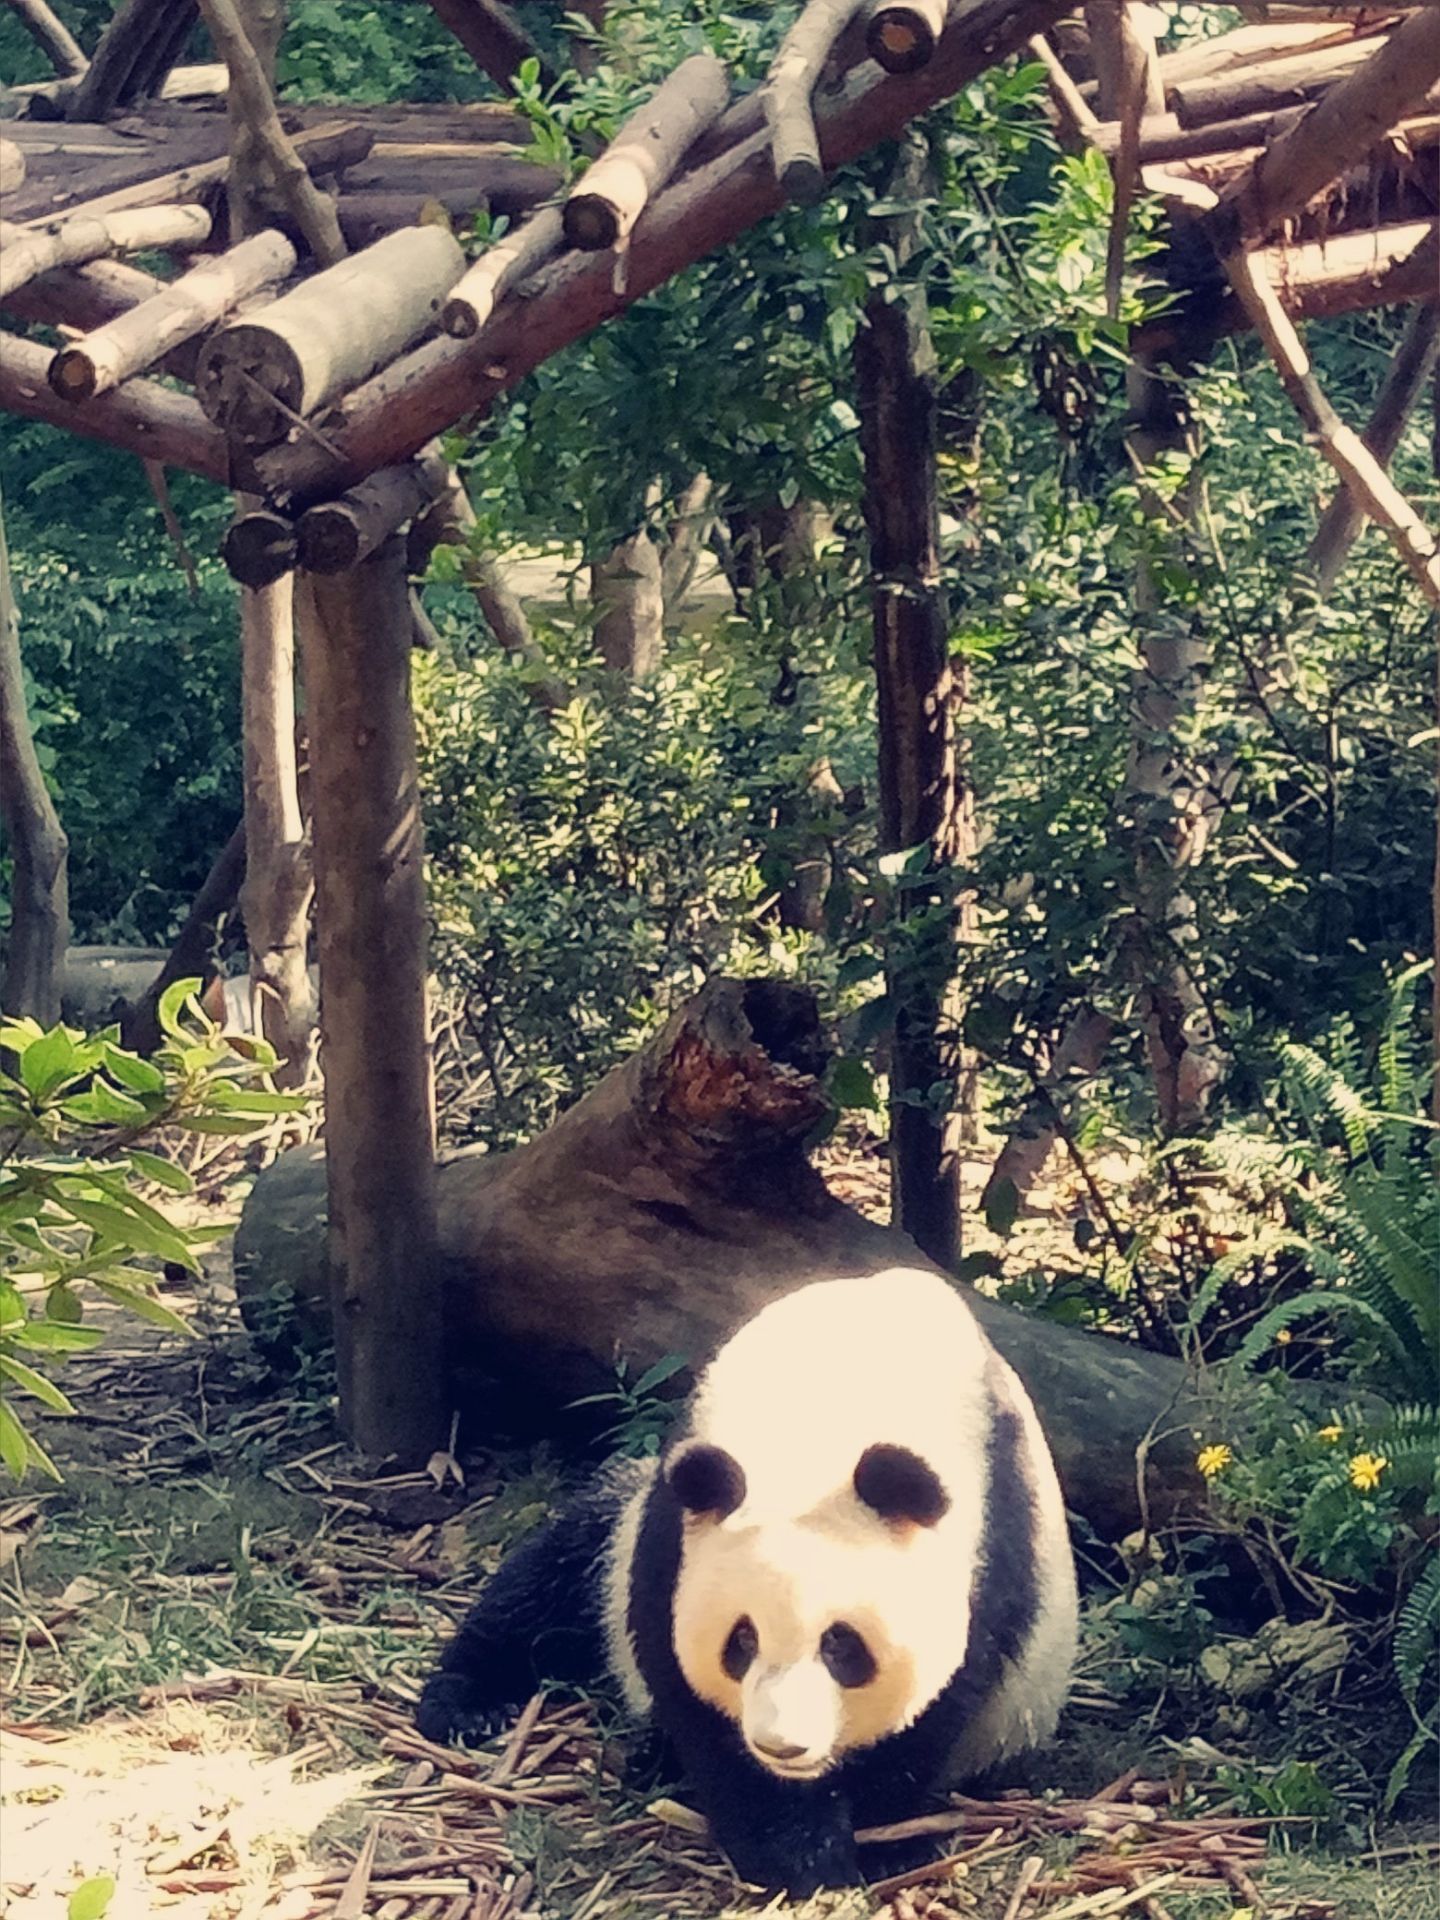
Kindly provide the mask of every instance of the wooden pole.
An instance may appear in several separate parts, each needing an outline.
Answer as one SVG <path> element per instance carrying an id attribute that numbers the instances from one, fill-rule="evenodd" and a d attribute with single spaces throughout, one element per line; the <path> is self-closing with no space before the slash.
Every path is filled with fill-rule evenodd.
<path id="1" fill-rule="evenodd" d="M 547 89 L 556 77 L 527 33 L 500 0 L 429 0 L 433 10 L 482 71 L 508 91 L 524 60 L 536 60 L 540 84 Z"/>
<path id="2" fill-rule="evenodd" d="M 402 544 L 397 537 L 347 573 L 300 577 L 303 661 L 311 734 L 311 791 L 322 1002 L 322 1058 L 326 1088 L 329 1257 L 342 1423 L 361 1451 L 421 1459 L 445 1434 L 448 1412 L 441 1362 L 442 1303 L 435 1249 L 433 1094 L 426 1003 L 426 922 L 418 777 L 410 694 L 410 618 Z"/>
<path id="3" fill-rule="evenodd" d="M 455 285 L 441 313 L 441 324 L 451 337 L 470 339 L 489 317 L 499 297 L 560 250 L 564 241 L 563 216 L 558 206 L 541 209 L 479 257 Z"/>
<path id="4" fill-rule="evenodd" d="M 836 41 L 863 4 L 863 0 L 809 0 L 782 42 L 762 92 L 770 132 L 775 178 L 785 198 L 803 203 L 815 202 L 823 190 L 825 171 L 811 97 Z"/>
<path id="5" fill-rule="evenodd" d="M 866 30 L 866 42 L 869 53 L 885 71 L 892 73 L 910 72 L 928 64 L 933 57 L 948 9 L 948 0 L 877 0 L 871 11 Z"/>
<path id="6" fill-rule="evenodd" d="M 65 106 L 68 121 L 103 121 L 120 105 L 130 103 L 158 90 L 180 53 L 196 18 L 196 0 L 122 0 L 108 24 L 85 74 Z"/>
<path id="7" fill-rule="evenodd" d="M 8 0 L 9 5 L 35 41 L 43 48 L 57 75 L 78 77 L 84 74 L 89 63 L 79 44 L 45 0 Z"/>
<path id="8" fill-rule="evenodd" d="M 0 226 L 0 301 L 32 279 L 54 268 L 91 261 L 113 254 L 152 248 L 198 248 L 210 237 L 211 215 L 199 205 L 135 209 L 98 216 L 79 212 L 42 227 Z"/>
<path id="9" fill-rule="evenodd" d="M 451 471 L 438 447 L 431 447 L 403 465 L 379 470 L 338 499 L 317 504 L 303 515 L 297 526 L 300 565 L 314 573 L 335 574 L 354 568 L 394 533 L 424 511 L 444 491 Z"/>
<path id="10" fill-rule="evenodd" d="M 9 1016 L 31 1016 L 47 1027 L 60 1018 L 60 978 L 69 934 L 67 860 L 68 845 L 39 765 L 27 711 L 15 605 L 3 516 L 0 504 L 0 818 L 10 845 L 14 878 L 10 935 L 4 978 L 0 985 L 0 1006 Z"/>

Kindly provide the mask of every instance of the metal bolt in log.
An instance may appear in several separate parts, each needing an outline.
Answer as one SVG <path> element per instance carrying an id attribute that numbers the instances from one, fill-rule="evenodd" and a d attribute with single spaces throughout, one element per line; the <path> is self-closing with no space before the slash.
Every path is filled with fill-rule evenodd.
<path id="1" fill-rule="evenodd" d="M 257 590 L 273 584 L 296 566 L 298 551 L 297 528 L 288 518 L 268 508 L 257 508 L 238 514 L 227 530 L 222 541 L 222 556 L 230 575 L 242 585 Z"/>
<path id="2" fill-rule="evenodd" d="M 229 324 L 205 345 L 196 370 L 196 394 L 208 418 L 247 446 L 268 446 L 285 437 L 293 424 L 386 364 L 431 323 L 465 268 L 464 255 L 451 233 L 442 227 L 424 226 L 398 232 L 317 275 L 253 316 Z"/>
<path id="3" fill-rule="evenodd" d="M 206 261 L 133 310 L 56 353 L 47 377 L 54 393 L 76 403 L 113 388 L 129 376 L 154 364 L 175 346 L 203 331 L 235 306 L 241 298 L 286 277 L 296 265 L 296 248 L 279 231 L 267 230 L 244 241 L 225 254 Z"/>
<path id="4" fill-rule="evenodd" d="M 488 318 L 502 292 L 514 286 L 560 249 L 564 236 L 561 211 L 558 207 L 543 208 L 487 251 L 465 273 L 452 292 L 440 316 L 443 329 L 454 338 L 471 338 Z"/>
<path id="5" fill-rule="evenodd" d="M 628 119 L 567 200 L 562 214 L 565 239 L 582 250 L 597 251 L 618 244 L 631 230 L 652 194 L 673 176 L 698 135 L 718 118 L 729 98 L 729 75 L 723 63 L 707 52 L 687 59 L 665 80 L 648 103 Z"/>
<path id="6" fill-rule="evenodd" d="M 866 44 L 871 57 L 887 72 L 894 74 L 908 73 L 928 65 L 934 54 L 948 11 L 947 0 L 878 0 L 867 25 Z"/>
<path id="7" fill-rule="evenodd" d="M 347 570 L 369 556 L 393 533 L 420 514 L 444 491 L 450 476 L 449 465 L 436 447 L 424 450 L 411 461 L 376 472 L 340 498 L 313 506 L 298 521 L 299 563 L 312 573 L 331 575 Z"/>

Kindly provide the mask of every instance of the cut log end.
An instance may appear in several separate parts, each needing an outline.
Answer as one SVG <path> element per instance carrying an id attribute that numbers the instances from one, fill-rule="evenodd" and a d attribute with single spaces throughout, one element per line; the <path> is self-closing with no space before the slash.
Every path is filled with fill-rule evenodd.
<path id="1" fill-rule="evenodd" d="M 274 583 L 295 568 L 298 544 L 295 526 L 283 516 L 268 509 L 258 509 L 237 518 L 227 530 L 222 543 L 222 555 L 230 575 L 244 586 L 257 590 Z"/>
<path id="2" fill-rule="evenodd" d="M 289 343 L 265 327 L 240 322 L 228 326 L 205 343 L 197 365 L 194 391 L 208 419 L 233 439 L 247 446 L 266 447 L 284 438 L 302 407 L 305 374 L 301 360 Z"/>
<path id="3" fill-rule="evenodd" d="M 823 198 L 826 178 L 824 168 L 819 162 L 808 157 L 796 157 L 786 160 L 777 170 L 778 184 L 787 201 L 800 205 L 815 205 Z"/>
<path id="4" fill-rule="evenodd" d="M 440 323 L 443 331 L 453 338 L 462 339 L 472 338 L 478 332 L 484 317 L 475 303 L 468 299 L 453 299 L 447 302 L 440 315 Z"/>
<path id="5" fill-rule="evenodd" d="M 929 65 L 935 53 L 937 39 L 930 21 L 920 9 L 906 5 L 892 5 L 884 8 L 872 17 L 867 32 L 867 50 L 884 71 L 891 74 L 907 74 Z"/>
<path id="6" fill-rule="evenodd" d="M 82 349 L 71 347 L 59 349 L 51 361 L 47 376 L 49 387 L 59 398 L 74 403 L 89 399 L 96 392 L 97 380 L 95 367 L 89 356 Z"/>
<path id="7" fill-rule="evenodd" d="M 362 532 L 354 516 L 341 502 L 320 503 L 308 510 L 299 524 L 298 553 L 300 564 L 310 572 L 328 575 L 338 574 L 357 564 L 362 554 Z"/>
<path id="8" fill-rule="evenodd" d="M 616 208 L 607 200 L 597 195 L 582 193 L 574 194 L 566 203 L 562 215 L 564 237 L 569 244 L 583 251 L 601 251 L 614 246 L 621 236 L 621 221 Z"/>

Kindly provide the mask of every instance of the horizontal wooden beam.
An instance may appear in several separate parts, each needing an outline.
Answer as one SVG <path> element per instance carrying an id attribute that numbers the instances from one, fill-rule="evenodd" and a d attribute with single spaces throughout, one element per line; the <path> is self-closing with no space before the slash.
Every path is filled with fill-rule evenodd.
<path id="1" fill-rule="evenodd" d="M 50 389 L 47 378 L 52 350 L 16 336 L 0 334 L 0 410 L 44 422 L 125 449 L 140 457 L 187 470 L 229 486 L 231 480 L 229 454 L 224 437 L 209 425 L 195 399 L 149 380 L 135 379 L 78 407 L 60 399 Z"/>

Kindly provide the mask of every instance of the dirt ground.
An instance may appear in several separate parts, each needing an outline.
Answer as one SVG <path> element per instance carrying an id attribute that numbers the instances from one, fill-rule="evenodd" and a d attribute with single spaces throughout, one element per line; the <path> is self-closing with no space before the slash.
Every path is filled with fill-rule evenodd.
<path id="1" fill-rule="evenodd" d="M 1155 1920 L 1440 1920 L 1434 1827 L 1373 1832 L 1359 1814 L 1342 1821 L 1273 1816 L 1208 1740 L 1177 1738 L 1163 1688 L 1141 1704 L 1103 1636 L 1088 1643 L 1059 1747 L 996 1799 L 955 1799 L 930 1820 L 941 1862 L 900 1879 L 795 1907 L 746 1891 L 706 1840 L 676 1783 L 655 1776 L 606 1702 L 538 1697 L 511 1733 L 474 1754 L 431 1748 L 411 1728 L 411 1708 L 435 1647 L 507 1543 L 542 1516 L 564 1475 L 543 1449 L 505 1452 L 464 1442 L 420 1473 L 366 1474 L 337 1438 L 323 1381 L 277 1386 L 262 1375 L 236 1322 L 221 1249 L 190 1305 L 198 1335 L 190 1342 L 126 1322 L 66 1373 L 81 1416 L 44 1424 L 65 1485 L 30 1482 L 0 1507 L 5 1692 L 0 1732 L 0 1911 L 13 1920 L 321 1920 L 699 1920 L 759 1912 L 841 1920 L 1080 1920 L 1123 1913 Z"/>

